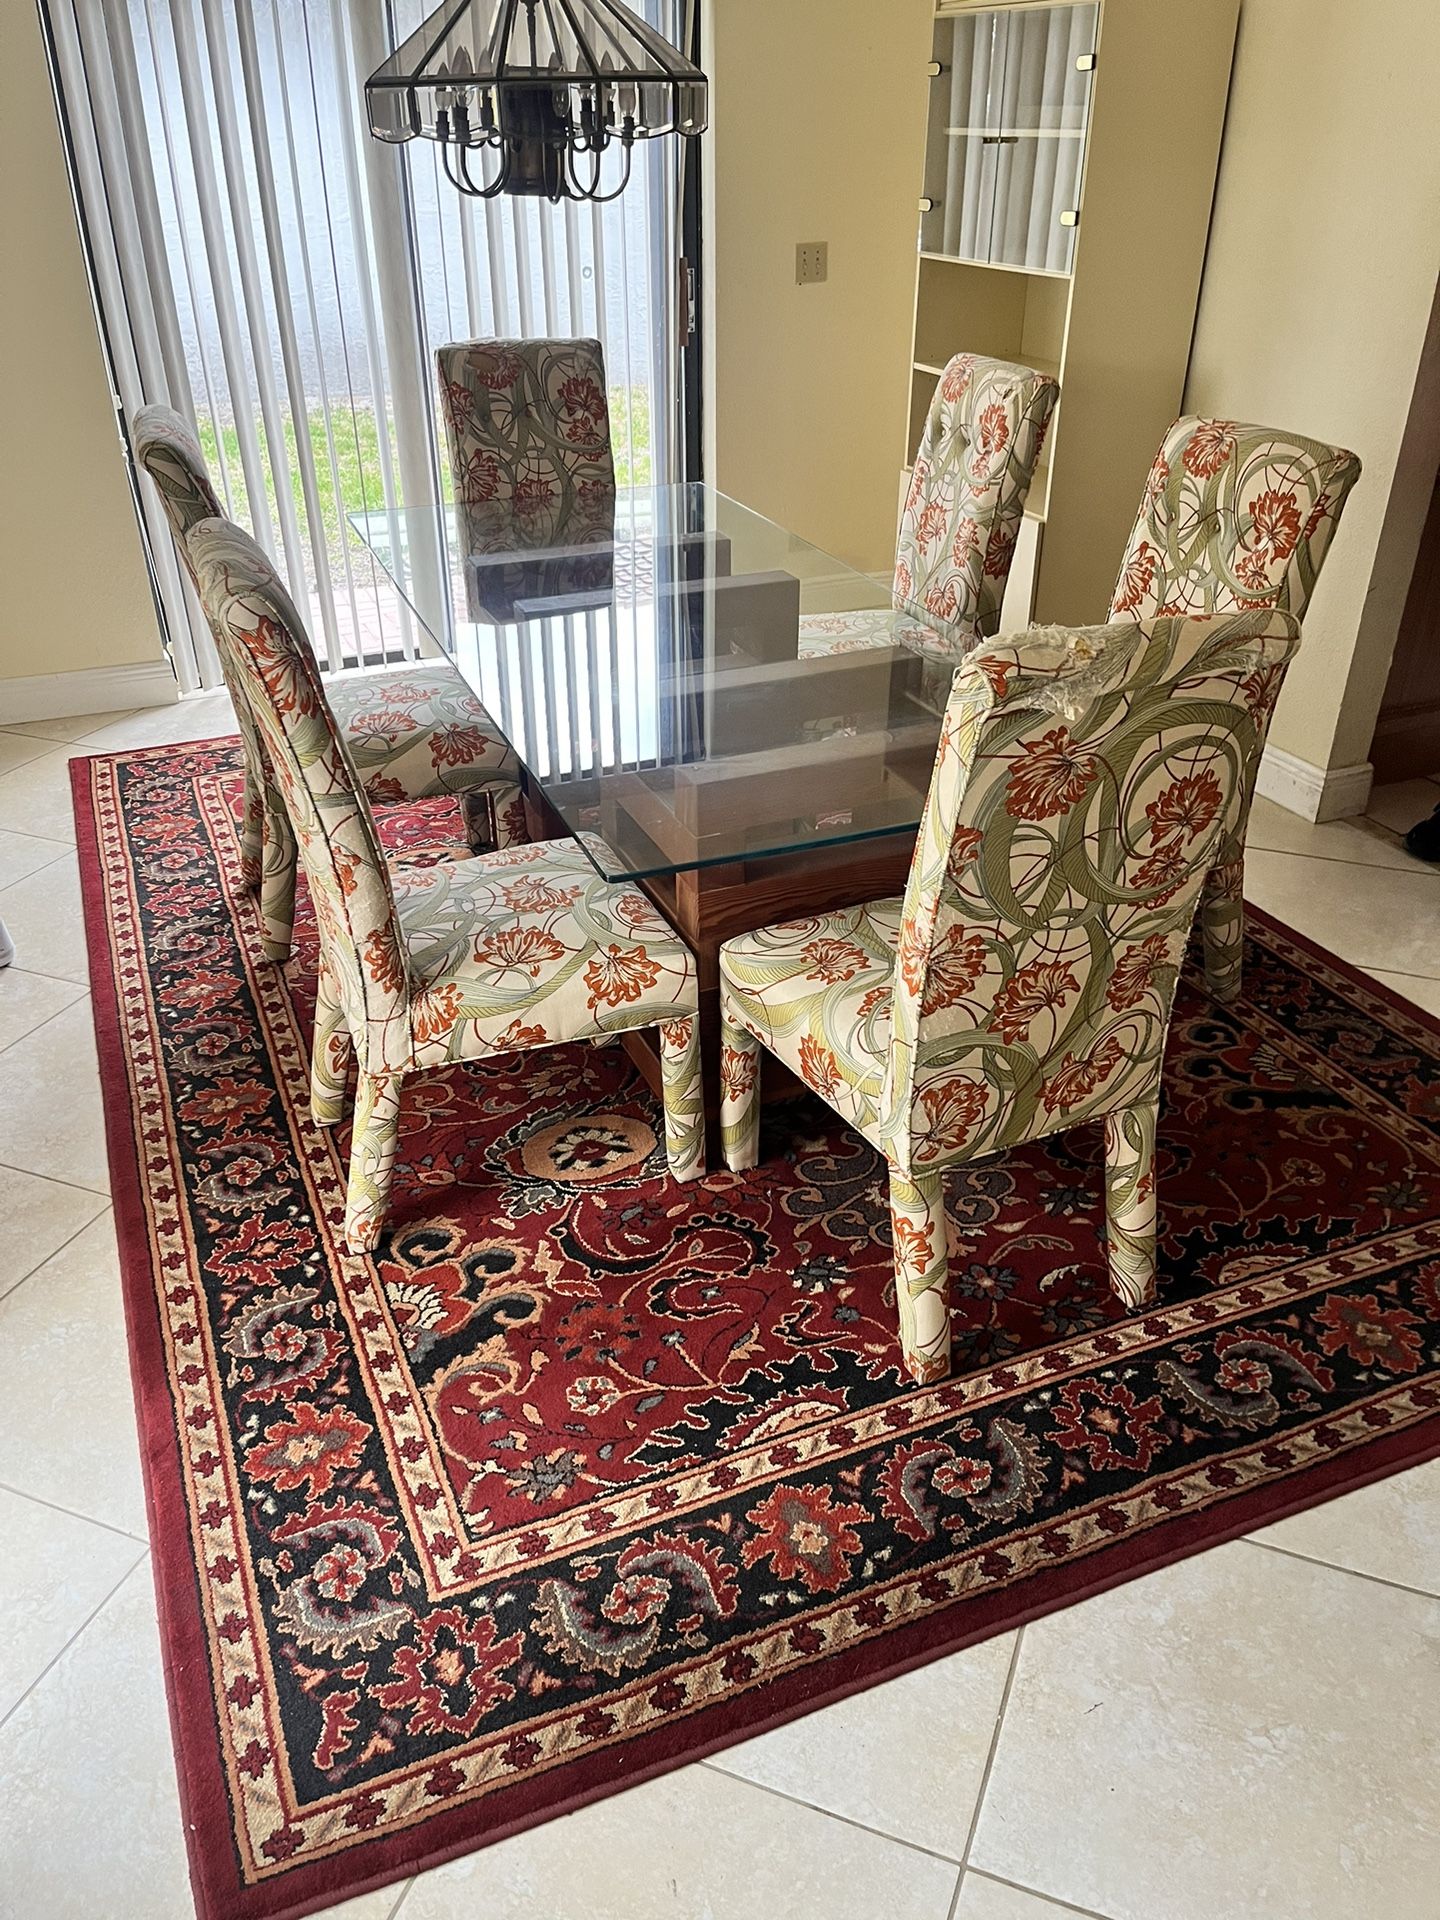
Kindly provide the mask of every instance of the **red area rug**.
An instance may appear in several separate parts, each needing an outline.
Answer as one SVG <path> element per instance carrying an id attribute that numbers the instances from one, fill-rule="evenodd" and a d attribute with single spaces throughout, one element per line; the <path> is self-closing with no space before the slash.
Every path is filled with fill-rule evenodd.
<path id="1" fill-rule="evenodd" d="M 415 1079 L 408 1089 L 390 1233 L 373 1260 L 340 1248 L 345 1140 L 308 1125 L 306 1061 L 315 944 L 307 921 L 284 973 L 260 961 L 253 910 L 237 886 L 237 754 L 221 742 L 73 763 L 97 1025 L 173 1729 L 198 1910 L 207 1917 L 296 1915 L 500 1837 L 1209 1544 L 1440 1451 L 1440 1026 L 1257 913 L 1241 1007 L 1219 1009 L 1189 977 L 1171 1031 L 1161 1140 L 1162 1298 L 1153 1312 L 1125 1318 L 1108 1289 L 1099 1239 L 1099 1135 L 1067 1134 L 953 1178 L 955 1377 L 919 1390 L 899 1375 L 883 1182 L 875 1156 L 817 1105 L 796 1104 L 767 1128 L 760 1168 L 681 1190 L 666 1181 L 655 1107 L 619 1049 L 574 1048 Z M 435 803 L 389 817 L 391 842 L 416 856 L 459 823 Z"/>

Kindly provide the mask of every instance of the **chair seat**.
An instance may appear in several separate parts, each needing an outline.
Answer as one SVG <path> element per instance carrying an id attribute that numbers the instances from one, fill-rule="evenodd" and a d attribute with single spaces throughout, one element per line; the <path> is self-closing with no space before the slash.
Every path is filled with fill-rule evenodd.
<path id="1" fill-rule="evenodd" d="M 325 683 L 326 696 L 362 780 L 367 797 L 373 801 L 425 798 L 436 793 L 461 792 L 487 780 L 517 780 L 517 764 L 509 743 L 458 672 L 447 660 L 432 660 L 403 666 L 329 676 Z"/>
<path id="2" fill-rule="evenodd" d="M 694 1003 L 694 961 L 640 889 L 603 880 L 575 841 L 555 840 L 511 848 L 442 868 L 393 873 L 393 885 L 412 990 L 413 1047 L 416 1065 L 591 1037 L 690 1017 Z"/>
<path id="3" fill-rule="evenodd" d="M 820 657 L 892 645 L 894 615 L 889 608 L 873 608 L 826 614 L 805 614 L 799 619 L 798 657 Z"/>
<path id="4" fill-rule="evenodd" d="M 737 994 L 731 1009 L 767 1048 L 878 1148 L 884 1076 L 890 1041 L 892 993 L 903 901 L 897 897 L 795 921 L 776 924 L 726 940 L 720 952 L 721 973 Z"/>
<path id="5" fill-rule="evenodd" d="M 828 614 L 802 615 L 799 623 L 798 658 L 817 658 L 903 644 L 920 651 L 957 662 L 980 641 L 972 625 L 961 622 L 952 623 L 948 631 L 935 622 L 925 624 L 885 607 Z"/>

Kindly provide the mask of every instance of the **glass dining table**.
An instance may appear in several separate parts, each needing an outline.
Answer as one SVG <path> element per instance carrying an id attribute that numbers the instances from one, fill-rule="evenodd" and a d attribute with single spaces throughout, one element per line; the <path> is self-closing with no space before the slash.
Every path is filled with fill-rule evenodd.
<path id="1" fill-rule="evenodd" d="M 467 505 L 435 504 L 350 516 L 350 525 L 390 578 L 429 640 L 452 660 L 516 752 L 532 832 L 575 835 L 604 878 L 641 884 L 698 956 L 704 1031 L 718 1030 L 718 946 L 731 933 L 903 891 L 957 653 L 944 631 L 893 610 L 888 589 L 714 489 L 692 484 L 623 489 L 560 539 L 532 517 Z"/>

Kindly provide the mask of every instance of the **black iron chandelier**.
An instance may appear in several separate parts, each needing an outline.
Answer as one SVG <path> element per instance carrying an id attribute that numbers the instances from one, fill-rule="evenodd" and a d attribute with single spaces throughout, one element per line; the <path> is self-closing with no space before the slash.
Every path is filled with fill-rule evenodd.
<path id="1" fill-rule="evenodd" d="M 707 124 L 708 87 L 705 75 L 652 27 L 617 0 L 447 0 L 367 79 L 366 94 L 371 130 L 380 139 L 397 143 L 420 137 L 437 141 L 448 178 L 461 192 L 487 199 L 503 194 L 595 201 L 614 200 L 629 182 L 634 142 L 664 134 L 699 135 Z M 621 156 L 620 182 L 602 192 L 602 163 L 612 150 Z"/>

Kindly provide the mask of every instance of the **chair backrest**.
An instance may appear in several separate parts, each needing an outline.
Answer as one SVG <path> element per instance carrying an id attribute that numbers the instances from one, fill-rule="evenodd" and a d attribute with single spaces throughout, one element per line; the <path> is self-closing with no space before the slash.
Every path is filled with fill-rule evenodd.
<path id="1" fill-rule="evenodd" d="M 1021 517 L 1059 389 L 1055 380 L 1032 369 L 972 354 L 959 354 L 948 363 L 939 381 L 923 432 L 901 518 L 893 590 L 895 608 L 957 628 L 976 639 L 996 633 Z"/>
<path id="2" fill-rule="evenodd" d="M 613 516 L 615 485 L 604 358 L 598 339 L 489 340 L 440 346 L 436 355 L 447 442 L 457 502 L 492 513 L 502 525 L 513 520 L 527 540 L 506 532 L 516 544 L 582 537 Z"/>
<path id="3" fill-rule="evenodd" d="M 223 510 L 210 477 L 199 441 L 182 416 L 168 406 L 157 404 L 139 409 L 130 422 L 134 453 L 157 486 L 179 557 L 198 595 L 200 591 L 187 545 L 188 532 L 206 519 L 223 518 Z M 230 694 L 252 782 L 252 801 L 257 801 L 258 788 L 263 779 L 264 758 L 244 679 L 238 676 L 220 643 L 202 597 L 202 606 L 215 638 L 221 667 Z"/>
<path id="4" fill-rule="evenodd" d="M 314 654 L 295 606 L 267 557 L 250 536 L 227 520 L 202 520 L 187 535 L 189 554 L 207 616 L 231 668 L 246 684 L 250 705 L 297 841 L 314 908 L 325 962 L 336 985 L 362 1059 L 376 1066 L 408 1058 L 410 987 L 388 871 L 355 767 L 326 700 Z"/>
<path id="5" fill-rule="evenodd" d="M 904 902 L 884 1103 L 887 1139 L 900 1166 L 938 1165 L 1009 1146 L 1128 1104 L 1157 1083 L 1182 952 L 1204 881 L 1224 836 L 1247 805 L 1268 723 L 1300 627 L 1288 613 L 1261 611 L 1199 619 L 1165 618 L 1080 630 L 1042 629 L 979 649 L 956 670 Z"/>
<path id="6" fill-rule="evenodd" d="M 131 420 L 131 436 L 135 454 L 156 484 L 170 525 L 185 564 L 184 537 L 200 520 L 223 516 L 223 509 L 212 483 L 198 439 L 183 417 L 170 407 L 157 404 L 140 408 Z"/>
<path id="7" fill-rule="evenodd" d="M 1349 492 L 1362 471 L 1358 457 L 1346 450 L 1259 425 L 1191 416 L 1178 420 L 1167 433 L 1153 464 L 1110 607 L 1110 616 L 1143 619 L 1159 614 L 1194 614 L 1277 607 L 1302 619 Z"/>

